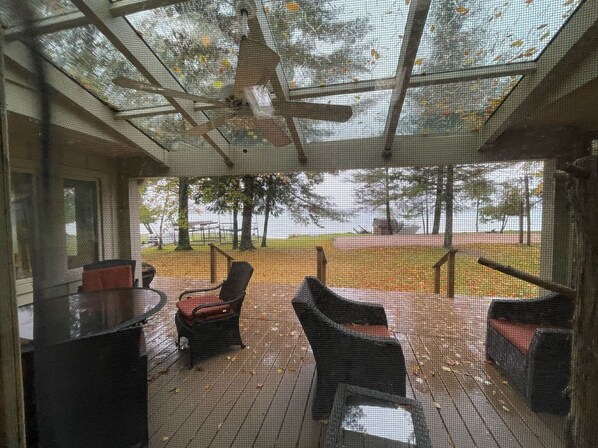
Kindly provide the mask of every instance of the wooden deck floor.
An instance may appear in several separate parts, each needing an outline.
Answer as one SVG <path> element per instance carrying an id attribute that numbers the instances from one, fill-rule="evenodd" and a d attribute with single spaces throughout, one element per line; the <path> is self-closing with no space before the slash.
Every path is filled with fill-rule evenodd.
<path id="1" fill-rule="evenodd" d="M 311 350 L 290 304 L 295 287 L 252 284 L 244 304 L 241 321 L 245 350 L 236 348 L 198 363 L 189 371 L 187 353 L 176 349 L 173 315 L 177 293 L 186 288 L 206 286 L 206 283 L 157 278 L 152 285 L 168 294 L 169 304 L 146 326 L 146 337 L 150 361 L 148 374 L 150 447 L 322 447 L 326 425 L 311 419 L 315 365 Z M 422 402 L 434 447 L 563 447 L 564 418 L 533 413 L 494 367 L 484 362 L 485 315 L 490 299 L 461 297 L 453 300 L 432 295 L 338 289 L 339 293 L 352 298 L 378 302 L 385 306 L 393 335 L 401 341 L 407 364 L 408 378 L 407 395 Z"/>

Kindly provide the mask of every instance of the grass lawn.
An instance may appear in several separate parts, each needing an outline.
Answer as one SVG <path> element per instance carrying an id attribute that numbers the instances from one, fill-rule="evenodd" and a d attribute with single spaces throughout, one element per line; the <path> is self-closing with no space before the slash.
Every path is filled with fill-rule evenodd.
<path id="1" fill-rule="evenodd" d="M 328 261 L 327 282 L 330 286 L 418 292 L 433 292 L 433 265 L 445 252 L 442 248 L 408 246 L 343 250 L 334 248 L 332 244 L 334 238 L 341 235 L 325 235 L 321 236 L 296 236 L 285 239 L 269 239 L 267 248 L 258 248 L 254 251 L 241 252 L 230 249 L 230 244 L 220 247 L 236 259 L 250 262 L 255 268 L 252 282 L 298 285 L 306 275 L 316 275 L 316 246 L 323 246 Z M 477 263 L 477 257 L 482 256 L 536 275 L 539 271 L 540 246 L 536 243 L 530 247 L 513 244 L 471 244 L 459 246 L 456 263 L 456 294 L 509 297 L 532 297 L 537 295 L 538 287 L 492 270 Z M 142 253 L 143 260 L 155 266 L 159 276 L 200 279 L 209 279 L 209 246 L 194 245 L 194 251 L 174 251 L 174 245 L 166 245 L 161 252 L 154 247 L 144 249 Z M 218 255 L 218 271 L 221 278 L 225 277 L 225 258 Z M 446 264 L 442 273 L 441 291 L 446 294 Z"/>

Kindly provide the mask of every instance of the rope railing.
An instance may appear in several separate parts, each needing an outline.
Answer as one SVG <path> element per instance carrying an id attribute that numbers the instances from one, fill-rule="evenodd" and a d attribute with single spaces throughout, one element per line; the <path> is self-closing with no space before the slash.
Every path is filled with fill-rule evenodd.
<path id="1" fill-rule="evenodd" d="M 450 298 L 454 298 L 455 288 L 455 256 L 458 251 L 457 249 L 450 249 L 433 265 L 434 273 L 434 293 L 439 295 L 441 287 L 441 267 L 448 261 L 447 280 L 447 296 Z"/>
<path id="2" fill-rule="evenodd" d="M 316 259 L 317 265 L 317 278 L 324 284 L 326 284 L 326 269 L 328 261 L 327 260 L 322 246 L 316 246 L 317 255 Z"/>
<path id="3" fill-rule="evenodd" d="M 227 262 L 227 278 L 230 271 L 234 257 L 233 257 L 221 249 L 216 246 L 212 243 L 209 243 L 210 251 L 210 283 L 217 283 L 217 254 L 220 254 L 226 258 Z"/>

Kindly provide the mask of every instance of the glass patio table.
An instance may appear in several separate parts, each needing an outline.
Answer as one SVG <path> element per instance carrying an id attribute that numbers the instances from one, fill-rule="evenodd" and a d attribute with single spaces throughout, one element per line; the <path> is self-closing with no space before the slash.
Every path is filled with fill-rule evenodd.
<path id="1" fill-rule="evenodd" d="M 37 305 L 37 309 L 43 311 L 45 324 L 42 329 L 45 339 L 44 344 L 53 344 L 116 331 L 139 324 L 159 311 L 166 304 L 166 296 L 163 292 L 149 288 L 125 288 L 90 292 L 81 292 L 48 299 L 43 304 Z M 34 304 L 28 304 L 18 308 L 19 328 L 23 352 L 31 349 L 33 338 Z"/>
<path id="2" fill-rule="evenodd" d="M 337 388 L 333 407 L 330 417 L 326 435 L 326 448 L 392 448 L 414 447 L 423 448 L 428 448 L 432 447 L 423 411 L 420 404 L 414 400 L 369 389 L 342 383 Z"/>

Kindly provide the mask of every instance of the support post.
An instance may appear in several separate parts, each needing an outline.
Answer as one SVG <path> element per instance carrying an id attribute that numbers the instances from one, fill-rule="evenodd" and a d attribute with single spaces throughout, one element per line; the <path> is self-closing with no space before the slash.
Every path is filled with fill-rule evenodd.
<path id="1" fill-rule="evenodd" d="M 568 421 L 569 446 L 582 447 L 595 446 L 598 435 L 598 409 L 593 404 L 598 402 L 598 386 L 595 380 L 595 373 L 598 368 L 598 327 L 596 323 L 598 319 L 598 262 L 598 205 L 598 156 L 589 156 L 576 160 L 575 166 L 589 173 L 588 177 L 568 175 L 569 191 L 574 220 L 577 227 L 579 243 L 576 254 L 577 266 L 577 289 L 576 306 L 573 321 L 573 330 L 570 389 L 571 393 L 571 408 Z"/>
<path id="2" fill-rule="evenodd" d="M 6 100 L 4 79 L 3 52 L 3 33 L 0 28 L 0 208 L 3 212 L 0 216 L 0 253 L 4 254 L 0 259 L 0 296 L 0 446 L 11 448 L 23 448 L 25 444 L 25 436 L 23 390 L 21 371 L 21 359 L 19 339 L 14 262 L 13 257 L 10 191 L 10 172 L 8 141 L 8 126 L 6 110 Z"/>

